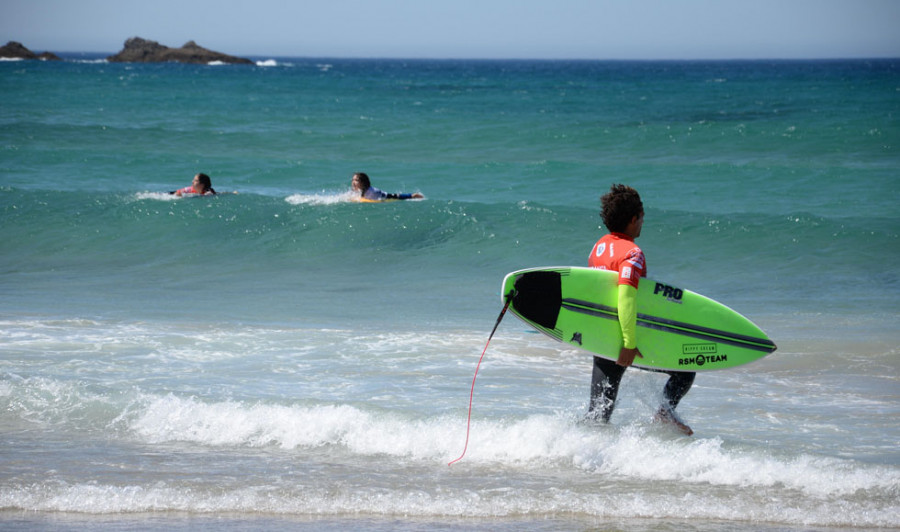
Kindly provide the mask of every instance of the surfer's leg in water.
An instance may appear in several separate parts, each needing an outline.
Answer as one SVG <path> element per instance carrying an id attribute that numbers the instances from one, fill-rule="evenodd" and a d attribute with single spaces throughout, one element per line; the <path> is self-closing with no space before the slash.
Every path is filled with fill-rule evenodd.
<path id="1" fill-rule="evenodd" d="M 664 397 L 664 402 L 655 416 L 655 420 L 672 424 L 676 428 L 687 435 L 693 434 L 692 429 L 687 425 L 681 421 L 675 413 L 675 409 L 681 400 L 687 393 L 690 389 L 696 376 L 695 372 L 671 372 L 664 372 L 669 375 L 669 379 L 666 384 L 663 391 Z"/>
<path id="2" fill-rule="evenodd" d="M 696 375 L 696 372 L 677 372 L 673 371 L 667 373 L 670 377 L 665 386 L 664 391 L 664 396 L 668 409 L 673 410 L 677 407 L 681 399 L 685 396 L 692 386 Z"/>
<path id="3" fill-rule="evenodd" d="M 608 422 L 613 412 L 620 382 L 626 368 L 618 365 L 613 361 L 594 356 L 590 400 L 587 418 L 593 420 L 600 420 Z"/>

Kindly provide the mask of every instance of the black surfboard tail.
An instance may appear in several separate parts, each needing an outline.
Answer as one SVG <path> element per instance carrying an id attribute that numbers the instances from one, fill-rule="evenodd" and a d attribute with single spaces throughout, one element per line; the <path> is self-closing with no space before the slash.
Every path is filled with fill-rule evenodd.
<path id="1" fill-rule="evenodd" d="M 562 303 L 561 274 L 555 271 L 535 271 L 524 273 L 516 279 L 512 296 L 512 306 L 519 315 L 547 329 L 555 329 Z"/>

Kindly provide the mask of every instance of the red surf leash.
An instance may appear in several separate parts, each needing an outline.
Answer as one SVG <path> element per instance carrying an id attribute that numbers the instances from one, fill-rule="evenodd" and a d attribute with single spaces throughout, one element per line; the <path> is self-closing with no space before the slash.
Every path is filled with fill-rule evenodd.
<path id="1" fill-rule="evenodd" d="M 448 463 L 449 466 L 461 460 L 464 456 L 467 449 L 469 438 L 471 418 L 475 381 L 481 364 L 491 340 L 499 325 L 511 302 L 513 294 L 511 292 L 507 297 L 505 305 L 500 313 L 487 341 L 487 342 L 476 367 L 475 373 L 473 377 L 470 395 L 467 423 L 467 428 L 465 444 L 462 454 L 457 458 Z"/>

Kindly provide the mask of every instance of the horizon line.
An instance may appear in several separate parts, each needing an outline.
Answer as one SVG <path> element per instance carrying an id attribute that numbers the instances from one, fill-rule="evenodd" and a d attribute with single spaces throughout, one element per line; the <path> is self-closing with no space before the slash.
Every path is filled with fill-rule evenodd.
<path id="1" fill-rule="evenodd" d="M 225 53 L 230 56 L 257 60 L 274 59 L 314 59 L 357 60 L 402 60 L 413 61 L 417 60 L 432 61 L 564 61 L 652 62 L 701 61 L 707 62 L 728 61 L 802 61 L 891 60 L 900 59 L 900 55 L 873 55 L 819 56 L 754 57 L 750 56 L 718 57 L 646 57 L 620 58 L 613 57 L 603 58 L 573 57 L 517 57 L 487 56 L 483 57 L 425 56 L 396 56 L 312 55 L 302 55 L 258 54 L 238 55 L 230 53 Z M 51 52 L 57 54 L 83 54 L 112 56 L 120 52 L 80 51 L 58 51 L 45 50 L 42 52 Z"/>

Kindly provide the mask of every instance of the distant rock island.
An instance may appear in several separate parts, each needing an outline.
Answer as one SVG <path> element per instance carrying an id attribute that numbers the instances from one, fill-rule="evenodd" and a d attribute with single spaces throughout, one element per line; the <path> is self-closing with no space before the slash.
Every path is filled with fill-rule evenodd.
<path id="1" fill-rule="evenodd" d="M 132 37 L 125 41 L 123 50 L 116 54 L 106 58 L 111 62 L 175 62 L 201 64 L 207 64 L 211 62 L 220 62 L 232 64 L 254 64 L 251 60 L 233 56 L 209 50 L 198 45 L 194 41 L 190 41 L 180 48 L 170 48 L 156 42 L 137 37 Z"/>
<path id="2" fill-rule="evenodd" d="M 47 60 L 58 61 L 62 59 L 51 52 L 44 52 L 39 54 L 34 53 L 19 42 L 10 41 L 4 46 L 0 47 L 0 58 L 23 59 L 28 59 Z"/>

